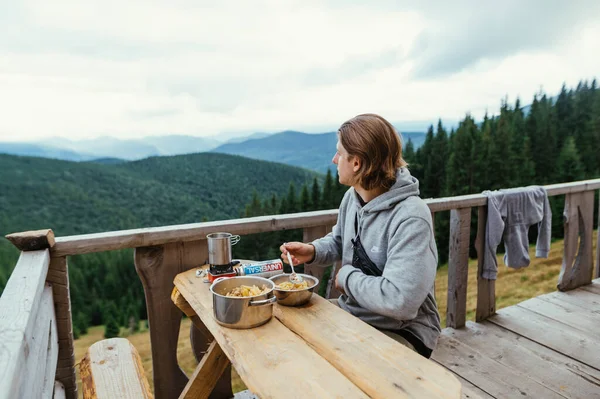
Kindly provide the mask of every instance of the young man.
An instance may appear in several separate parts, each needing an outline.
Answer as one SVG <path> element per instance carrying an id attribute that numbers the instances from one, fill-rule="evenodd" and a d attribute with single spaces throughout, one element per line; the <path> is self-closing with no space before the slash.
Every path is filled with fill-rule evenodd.
<path id="1" fill-rule="evenodd" d="M 339 209 L 338 220 L 331 233 L 310 243 L 290 242 L 281 246 L 283 260 L 287 262 L 287 251 L 291 253 L 294 264 L 325 265 L 341 260 L 342 265 L 335 282 L 336 288 L 343 294 L 337 299 L 340 307 L 429 359 L 441 331 L 439 314 L 434 296 L 434 283 L 437 266 L 437 251 L 429 208 L 419 196 L 418 180 L 411 175 L 402 156 L 401 142 L 395 128 L 381 116 L 363 113 L 342 124 L 338 131 L 337 150 L 332 162 L 337 165 L 340 183 L 351 187 L 344 196 Z"/>

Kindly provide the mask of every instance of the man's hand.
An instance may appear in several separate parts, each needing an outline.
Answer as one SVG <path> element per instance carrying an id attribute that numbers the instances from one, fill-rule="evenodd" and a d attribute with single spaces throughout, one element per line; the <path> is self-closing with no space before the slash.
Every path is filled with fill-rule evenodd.
<path id="1" fill-rule="evenodd" d="M 284 244 L 280 246 L 282 260 L 286 263 L 289 263 L 287 256 L 288 251 L 291 255 L 294 266 L 300 264 L 309 262 L 314 260 L 315 252 L 315 247 L 311 244 L 307 244 L 299 242 L 289 242 Z"/>

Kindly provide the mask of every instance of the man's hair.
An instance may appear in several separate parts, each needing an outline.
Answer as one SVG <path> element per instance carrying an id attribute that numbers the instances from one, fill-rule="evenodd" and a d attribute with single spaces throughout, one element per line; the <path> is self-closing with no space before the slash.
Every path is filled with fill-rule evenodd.
<path id="1" fill-rule="evenodd" d="M 343 123 L 338 130 L 339 139 L 341 144 L 351 157 L 357 156 L 362 163 L 357 175 L 358 183 L 366 190 L 377 188 L 389 189 L 395 182 L 397 169 L 407 165 L 402 156 L 402 147 L 398 132 L 387 120 L 377 114 L 361 114 Z"/>

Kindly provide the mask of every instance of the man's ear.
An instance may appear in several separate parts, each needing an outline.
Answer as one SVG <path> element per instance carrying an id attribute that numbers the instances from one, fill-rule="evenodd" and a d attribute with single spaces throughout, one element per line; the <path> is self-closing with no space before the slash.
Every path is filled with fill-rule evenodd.
<path id="1" fill-rule="evenodd" d="M 361 161 L 359 157 L 358 156 L 354 156 L 353 159 L 353 170 L 355 173 L 359 171 L 361 167 Z"/>

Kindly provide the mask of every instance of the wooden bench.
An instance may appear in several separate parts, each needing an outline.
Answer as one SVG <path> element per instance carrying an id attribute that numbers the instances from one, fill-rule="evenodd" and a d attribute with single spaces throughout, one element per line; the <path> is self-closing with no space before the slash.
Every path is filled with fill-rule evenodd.
<path id="1" fill-rule="evenodd" d="M 140 357 L 135 347 L 126 338 L 112 338 L 99 341 L 90 346 L 79 366 L 82 385 L 83 397 L 87 399 L 98 398 L 154 398 L 149 383 L 145 376 Z"/>
<path id="2" fill-rule="evenodd" d="M 128 398 L 135 399 L 142 398 L 146 399 L 154 397 L 144 372 L 139 354 L 135 347 L 126 338 L 112 338 L 99 341 L 90 346 L 79 366 L 82 383 L 83 399 L 99 399 Z M 192 398 L 197 399 L 208 398 L 211 392 L 201 389 L 204 385 L 201 378 L 195 378 L 197 373 L 201 370 L 206 373 L 206 368 L 223 371 L 225 367 L 215 367 L 215 357 L 220 354 L 225 360 L 225 365 L 229 364 L 227 359 L 214 340 L 209 350 L 214 356 L 205 356 L 185 390 L 181 393 L 180 398 Z M 246 390 L 235 394 L 234 399 L 257 399 L 255 395 Z M 213 371 L 213 373 L 207 373 L 214 377 L 214 373 L 219 371 Z"/>

